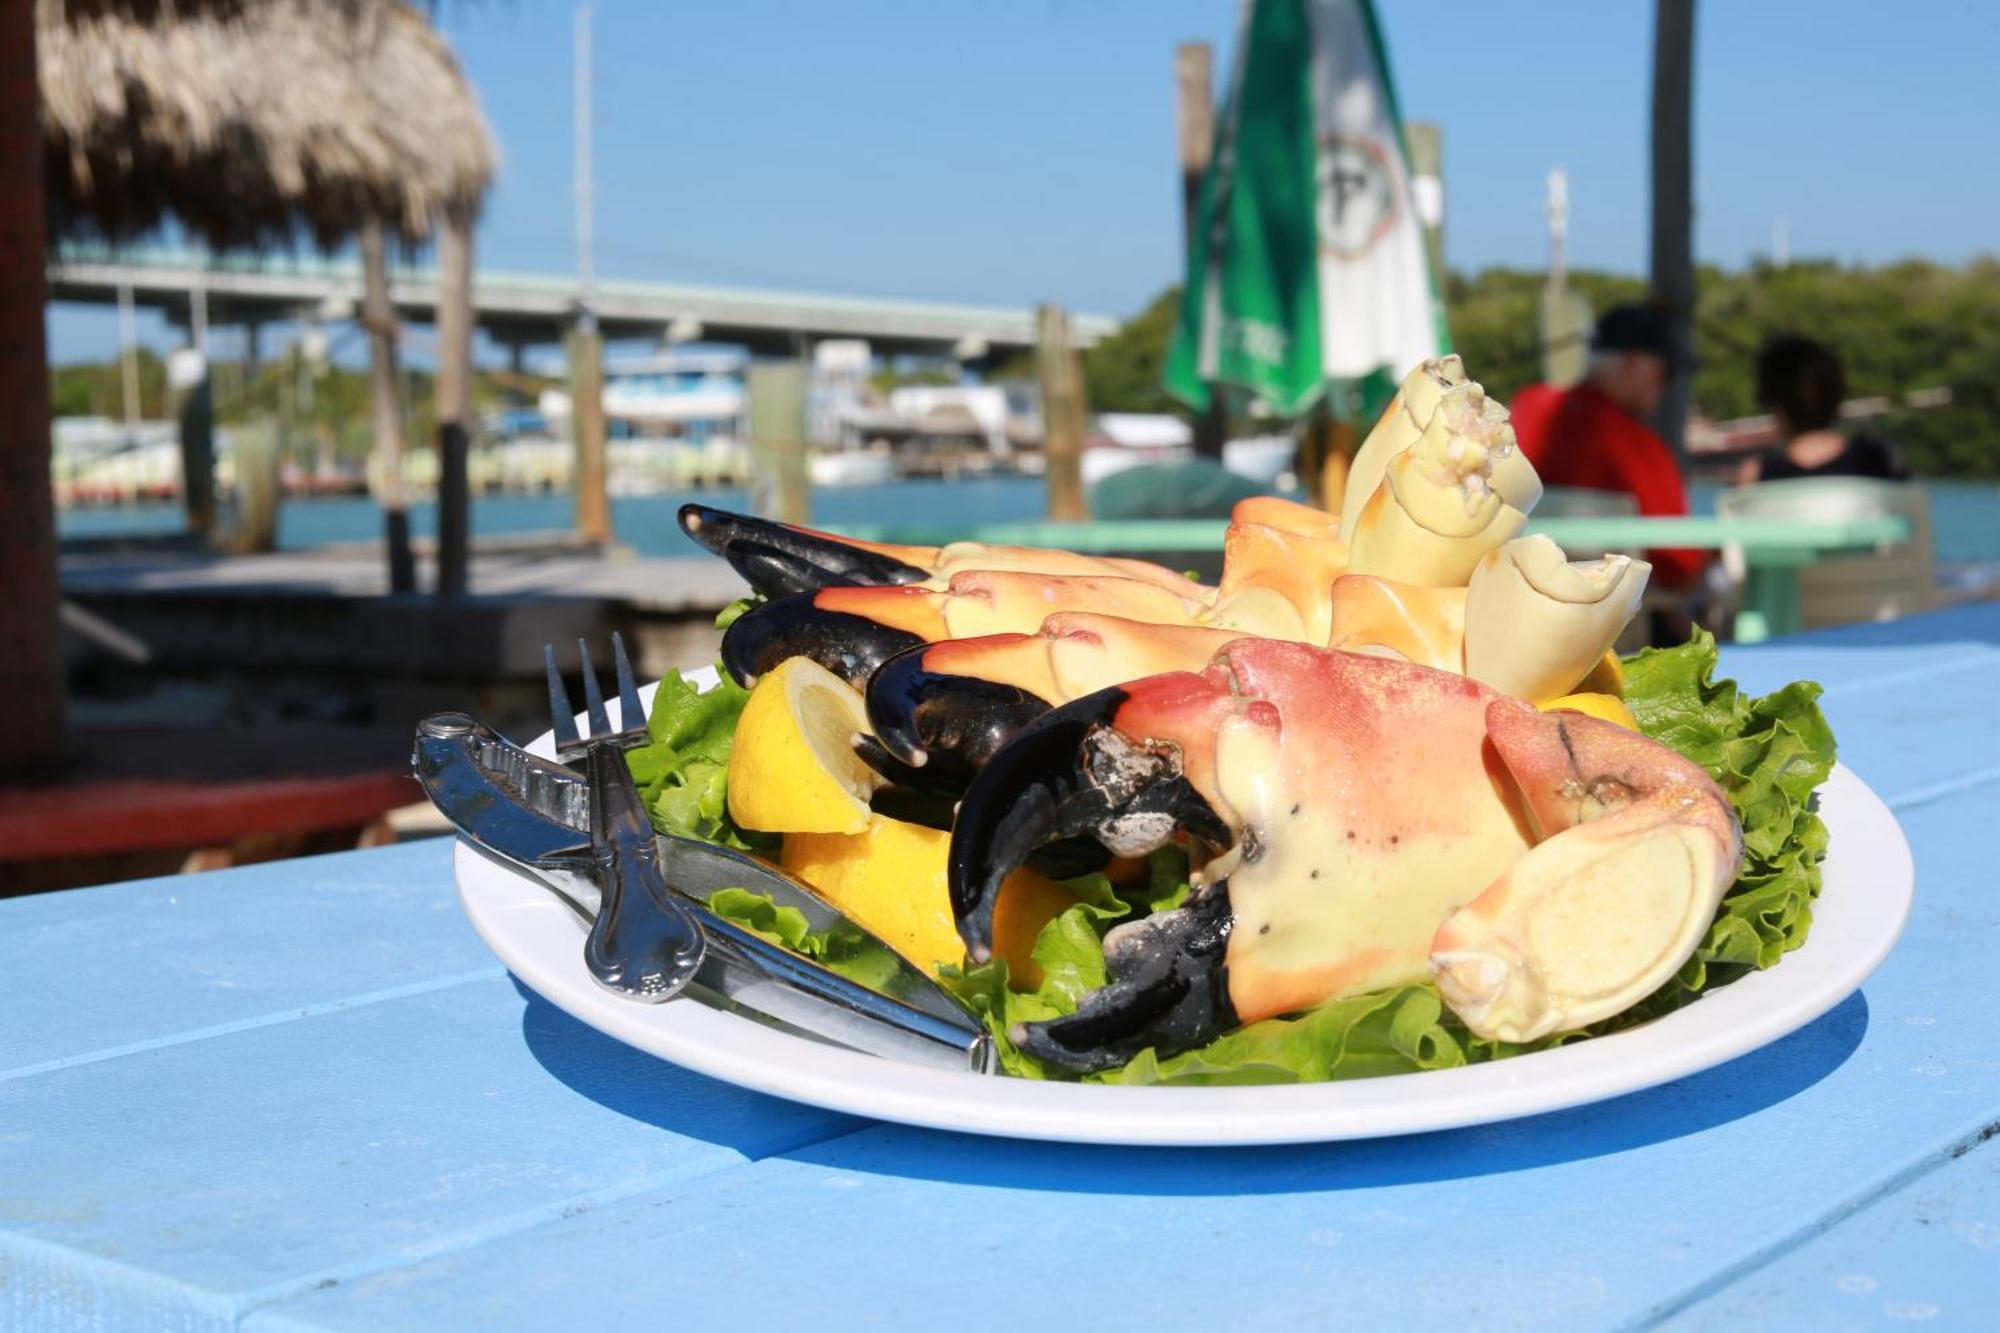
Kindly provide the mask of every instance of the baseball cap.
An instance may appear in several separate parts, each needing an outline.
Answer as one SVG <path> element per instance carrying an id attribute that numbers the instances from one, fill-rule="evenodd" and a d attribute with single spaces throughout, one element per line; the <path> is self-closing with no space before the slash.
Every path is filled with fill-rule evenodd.
<path id="1" fill-rule="evenodd" d="M 1678 346 L 1673 327 L 1663 311 L 1648 305 L 1629 304 L 1613 307 L 1597 320 L 1591 340 L 1592 351 L 1623 351 L 1647 353 L 1657 356 L 1674 368 L 1685 369 L 1691 364 L 1692 358 Z"/>

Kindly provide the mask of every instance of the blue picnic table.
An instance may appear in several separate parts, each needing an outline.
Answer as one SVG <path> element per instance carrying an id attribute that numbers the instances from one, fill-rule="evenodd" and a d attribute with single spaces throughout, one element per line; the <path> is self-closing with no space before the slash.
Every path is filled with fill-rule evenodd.
<path id="1" fill-rule="evenodd" d="M 1992 1054 L 2000 914 L 1990 837 L 2000 809 L 2000 604 L 1729 650 L 1725 669 L 1758 691 L 1804 675 L 1822 681 L 1843 758 L 1895 808 L 1914 845 L 1919 885 L 1907 935 L 1866 989 L 1795 1035 L 1712 1071 L 1602 1104 L 1482 1128 L 1331 1145 L 1241 1150 L 1127 1150 L 989 1140 L 867 1122 L 740 1091 L 639 1054 L 579 1024 L 509 979 L 461 917 L 443 841 L 0 902 L 0 1329 L 285 1330 L 811 1327 L 1226 1329 L 1252 1327 L 1993 1327 L 2000 1274 L 2000 1061 Z"/>

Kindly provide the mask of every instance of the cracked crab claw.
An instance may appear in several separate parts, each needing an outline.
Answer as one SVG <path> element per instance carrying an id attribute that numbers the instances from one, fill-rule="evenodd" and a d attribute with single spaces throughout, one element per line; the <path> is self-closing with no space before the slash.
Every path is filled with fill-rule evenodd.
<path id="1" fill-rule="evenodd" d="M 1362 506 L 1348 539 L 1350 573 L 1379 575 L 1422 586 L 1464 587 L 1482 556 L 1518 534 L 1526 514 L 1495 486 L 1495 462 L 1519 455 L 1502 408 L 1493 413 L 1477 386 L 1468 384 L 1444 396 L 1419 440 L 1387 463 L 1382 483 Z"/>
<path id="2" fill-rule="evenodd" d="M 1350 463 L 1338 532 L 1351 538 L 1363 506 L 1381 485 L 1388 463 L 1411 447 L 1424 432 L 1445 394 L 1468 383 L 1461 358 L 1455 355 L 1424 360 L 1407 374 L 1392 399 Z"/>
<path id="3" fill-rule="evenodd" d="M 1615 554 L 1591 561 L 1570 562 L 1556 542 L 1540 534 L 1514 540 L 1485 556 L 1471 575 L 1464 611 L 1465 674 L 1508 694 L 1535 702 L 1567 693 L 1596 665 L 1638 609 L 1651 568 L 1647 562 Z"/>
<path id="4" fill-rule="evenodd" d="M 1522 797 L 1529 821 L 1543 839 L 1469 903 L 1446 919 L 1433 937 L 1430 962 L 1442 996 L 1475 1035 L 1521 1043 L 1582 1027 L 1621 1012 L 1667 982 L 1699 942 L 1736 873 L 1741 836 L 1727 799 L 1702 770 L 1675 753 L 1609 723 L 1577 715 L 1542 714 L 1514 701 L 1496 701 L 1488 710 L 1488 730 Z"/>
<path id="5" fill-rule="evenodd" d="M 945 590 L 953 576 L 970 571 L 996 571 L 1055 576 L 1091 576 L 1135 579 L 1179 596 L 1200 597 L 1208 591 L 1184 576 L 1150 562 L 1085 554 L 1057 549 L 958 542 L 939 547 L 870 542 L 692 503 L 681 506 L 677 519 L 688 537 L 726 560 L 758 593 L 774 598 L 839 586 L 900 586 L 918 584 L 935 590 Z"/>

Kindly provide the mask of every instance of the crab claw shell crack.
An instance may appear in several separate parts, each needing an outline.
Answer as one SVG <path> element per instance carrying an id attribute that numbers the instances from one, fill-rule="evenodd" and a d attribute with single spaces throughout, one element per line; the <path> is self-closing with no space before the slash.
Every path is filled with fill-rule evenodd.
<path id="1" fill-rule="evenodd" d="M 1639 607 L 1651 568 L 1648 562 L 1614 554 L 1589 562 L 1569 562 L 1558 544 L 1540 534 L 1514 540 L 1485 556 L 1472 574 L 1465 600 L 1465 674 L 1514 697 L 1532 700 L 1550 699 L 1570 691 L 1600 660 Z"/>

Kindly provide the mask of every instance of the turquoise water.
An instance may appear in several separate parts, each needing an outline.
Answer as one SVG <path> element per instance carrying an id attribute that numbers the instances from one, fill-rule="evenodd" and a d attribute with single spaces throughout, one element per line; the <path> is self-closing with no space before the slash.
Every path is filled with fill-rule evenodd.
<path id="1" fill-rule="evenodd" d="M 821 523 L 907 523 L 926 526 L 1035 519 L 1044 513 L 1045 491 L 1039 478 L 989 478 L 957 481 L 903 481 L 876 486 L 828 489 L 814 492 L 814 521 Z M 1937 560 L 1950 564 L 2000 562 L 2000 483 L 1926 482 L 1932 498 Z M 690 500 L 738 510 L 747 506 L 747 494 L 739 489 L 613 498 L 613 521 L 619 541 L 646 556 L 680 556 L 696 553 L 673 519 L 679 505 Z M 287 550 L 378 538 L 381 531 L 380 511 L 365 497 L 288 501 L 280 511 L 279 544 Z M 472 532 L 489 536 L 566 529 L 573 525 L 574 507 L 570 496 L 492 497 L 473 502 Z M 58 517 L 63 537 L 151 535 L 178 532 L 183 521 L 178 505 L 148 504 L 110 509 L 67 511 Z M 412 530 L 419 536 L 435 535 L 436 506 L 424 502 L 411 507 Z M 1712 513 L 1717 487 L 1695 487 L 1690 501 L 1696 513 Z"/>

